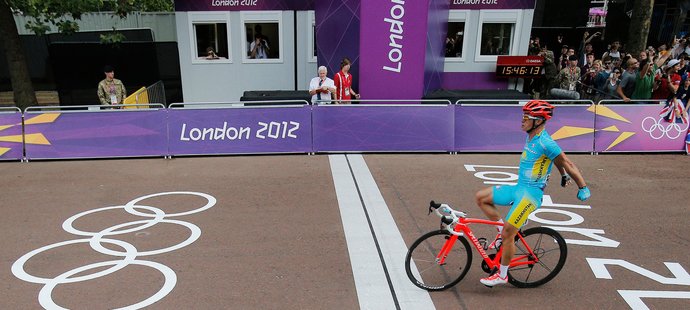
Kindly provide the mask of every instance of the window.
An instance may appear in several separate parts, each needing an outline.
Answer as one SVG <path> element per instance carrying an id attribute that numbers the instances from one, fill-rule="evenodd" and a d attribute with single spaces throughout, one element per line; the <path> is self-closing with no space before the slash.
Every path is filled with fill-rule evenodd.
<path id="1" fill-rule="evenodd" d="M 525 35 L 523 29 L 522 23 L 523 17 L 522 10 L 480 10 L 479 15 L 478 27 L 475 45 L 475 62 L 496 62 L 498 55 L 517 55 L 518 53 L 520 44 L 518 44 L 521 35 Z"/>
<path id="2" fill-rule="evenodd" d="M 282 17 L 281 12 L 262 11 L 260 12 L 242 12 L 243 27 L 244 49 L 243 62 L 247 63 L 258 62 L 282 62 Z"/>
<path id="3" fill-rule="evenodd" d="M 190 42 L 192 63 L 196 64 L 205 63 L 232 63 L 231 48 L 229 44 L 230 40 L 229 21 L 229 14 L 224 12 L 220 13 L 190 13 L 189 17 L 190 23 L 189 22 Z"/>
<path id="4" fill-rule="evenodd" d="M 470 11 L 466 10 L 450 10 L 448 20 L 447 33 L 445 39 L 445 60 L 449 62 L 463 62 L 465 59 L 465 53 L 467 41 L 465 38 L 466 28 L 466 24 Z"/>
<path id="5" fill-rule="evenodd" d="M 509 55 L 511 50 L 511 43 L 512 41 L 514 24 L 508 23 L 485 23 L 482 28 L 481 43 L 480 55 Z"/>
<path id="6" fill-rule="evenodd" d="M 445 57 L 450 58 L 463 58 L 464 31 L 465 27 L 465 22 L 449 22 L 447 35 L 445 41 Z"/>
<path id="7" fill-rule="evenodd" d="M 311 34 L 311 38 L 312 56 L 310 60 L 312 62 L 316 62 L 317 60 L 317 49 L 316 38 L 317 38 L 316 34 L 315 15 L 314 11 L 310 11 L 309 16 L 310 24 L 312 33 Z"/>
<path id="8" fill-rule="evenodd" d="M 219 23 L 205 24 L 199 23 L 194 25 L 194 29 L 196 36 L 196 45 L 197 57 L 202 58 L 211 59 L 228 58 L 228 43 L 225 39 L 227 36 L 227 24 L 223 23 Z"/>

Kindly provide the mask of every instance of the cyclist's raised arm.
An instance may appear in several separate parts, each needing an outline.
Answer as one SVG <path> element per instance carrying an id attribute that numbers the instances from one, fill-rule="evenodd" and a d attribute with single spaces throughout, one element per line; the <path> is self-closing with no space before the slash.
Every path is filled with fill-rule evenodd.
<path id="1" fill-rule="evenodd" d="M 564 170 L 571 178 L 575 181 L 579 188 L 582 188 L 587 186 L 585 181 L 582 175 L 579 170 L 572 161 L 571 162 L 564 152 L 563 152 L 554 159 L 554 163 L 560 172 L 563 173 Z"/>

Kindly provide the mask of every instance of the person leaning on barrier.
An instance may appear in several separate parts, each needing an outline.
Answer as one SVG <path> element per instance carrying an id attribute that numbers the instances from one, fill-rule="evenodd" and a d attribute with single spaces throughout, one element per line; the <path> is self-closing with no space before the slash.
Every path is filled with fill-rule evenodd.
<path id="1" fill-rule="evenodd" d="M 635 89 L 637 70 L 639 67 L 639 63 L 636 58 L 631 58 L 627 60 L 627 65 L 625 71 L 623 71 L 619 85 L 617 91 L 618 96 L 626 102 L 629 102 Z"/>
<path id="2" fill-rule="evenodd" d="M 101 105 L 116 105 L 123 104 L 123 101 L 127 94 L 125 87 L 121 81 L 114 78 L 114 69 L 111 65 L 106 65 L 103 70 L 106 78 L 99 82 L 97 92 L 99 100 Z"/>
<path id="3" fill-rule="evenodd" d="M 332 99 L 332 94 L 336 92 L 336 88 L 333 80 L 327 77 L 327 68 L 324 66 L 320 66 L 317 71 L 318 71 L 318 76 L 314 78 L 310 81 L 309 93 L 312 97 L 311 100 L 313 104 L 322 103 L 330 103 Z"/>

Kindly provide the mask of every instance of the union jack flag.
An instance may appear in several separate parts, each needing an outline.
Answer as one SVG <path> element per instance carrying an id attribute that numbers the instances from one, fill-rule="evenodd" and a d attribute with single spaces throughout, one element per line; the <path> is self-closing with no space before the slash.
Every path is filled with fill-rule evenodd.
<path id="1" fill-rule="evenodd" d="M 660 115 L 668 122 L 673 122 L 687 124 L 688 122 L 688 116 L 682 101 L 676 98 L 673 98 L 666 103 L 665 107 L 661 110 Z"/>

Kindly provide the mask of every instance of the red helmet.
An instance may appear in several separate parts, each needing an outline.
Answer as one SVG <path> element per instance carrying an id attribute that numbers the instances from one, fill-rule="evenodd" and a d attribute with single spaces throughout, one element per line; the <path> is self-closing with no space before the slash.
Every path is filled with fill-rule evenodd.
<path id="1" fill-rule="evenodd" d="M 549 120 L 553 115 L 554 106 L 545 101 L 539 100 L 532 100 L 526 103 L 522 109 L 525 114 L 533 117 L 537 117 L 541 118 L 545 120 Z"/>

